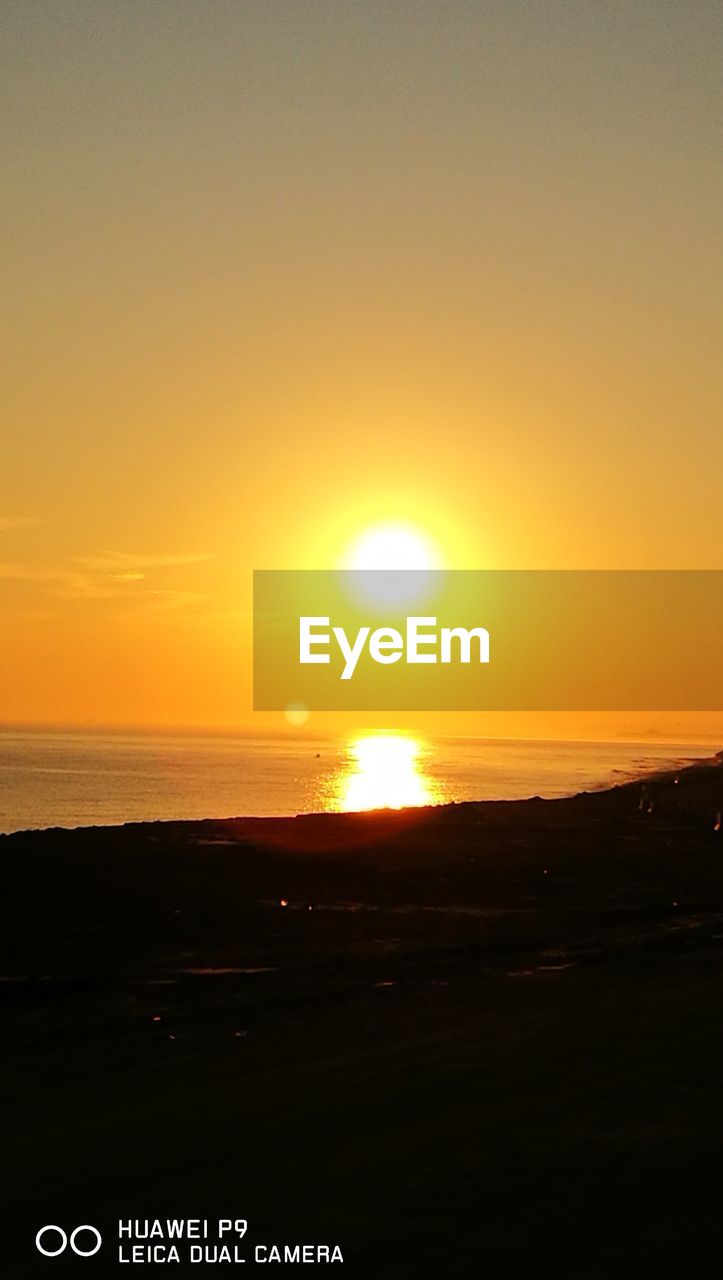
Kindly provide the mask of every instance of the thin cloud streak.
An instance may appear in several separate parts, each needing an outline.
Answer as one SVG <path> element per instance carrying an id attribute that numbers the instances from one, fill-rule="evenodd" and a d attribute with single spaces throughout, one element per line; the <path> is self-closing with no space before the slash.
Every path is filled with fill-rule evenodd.
<path id="1" fill-rule="evenodd" d="M 20 530 L 38 525 L 43 522 L 34 517 L 0 515 L 0 533 L 16 530 Z"/>
<path id="2" fill-rule="evenodd" d="M 144 602 L 150 611 L 165 611 L 190 606 L 208 598 L 205 593 L 189 590 L 154 587 L 144 585 L 149 574 L 166 569 L 203 563 L 212 558 L 209 554 L 193 553 L 140 554 L 114 551 L 98 553 L 83 557 L 73 557 L 71 563 L 79 568 L 31 565 L 15 562 L 0 562 L 0 580 L 35 584 L 53 596 L 78 600 L 122 600 Z"/>
<path id="3" fill-rule="evenodd" d="M 83 568 L 93 572 L 107 573 L 115 576 L 126 575 L 136 572 L 143 574 L 148 570 L 179 567 L 207 562 L 213 557 L 208 553 L 183 553 L 147 554 L 116 551 L 101 551 L 87 556 L 73 557 L 74 562 Z"/>
<path id="4" fill-rule="evenodd" d="M 112 598 L 123 593 L 118 588 L 114 589 L 94 582 L 90 577 L 79 572 L 70 570 L 5 562 L 0 564 L 0 580 L 37 584 L 45 588 L 53 594 L 76 599 L 89 599 Z"/>

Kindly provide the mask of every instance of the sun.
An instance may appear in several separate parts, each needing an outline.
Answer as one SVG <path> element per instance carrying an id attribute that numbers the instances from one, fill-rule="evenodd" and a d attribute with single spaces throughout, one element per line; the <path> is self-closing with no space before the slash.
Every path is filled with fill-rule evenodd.
<path id="1" fill-rule="evenodd" d="M 430 571 L 441 567 L 441 559 L 438 549 L 427 536 L 409 524 L 389 523 L 374 526 L 366 530 L 351 544 L 343 560 L 344 569 L 369 571 L 378 570 Z"/>

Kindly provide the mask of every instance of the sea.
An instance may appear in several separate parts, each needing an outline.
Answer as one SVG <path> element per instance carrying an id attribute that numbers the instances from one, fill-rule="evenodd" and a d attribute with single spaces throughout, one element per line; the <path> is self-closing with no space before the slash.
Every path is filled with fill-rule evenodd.
<path id="1" fill-rule="evenodd" d="M 472 738 L 429 738 L 407 733 L 363 733 L 348 738 L 268 737 L 49 731 L 0 728 L 0 831 L 118 824 L 143 821 L 281 815 L 328 811 L 351 811 L 475 800 L 557 797 L 605 787 L 667 767 L 676 767 L 713 754 L 713 746 L 656 742 L 576 742 Z"/>

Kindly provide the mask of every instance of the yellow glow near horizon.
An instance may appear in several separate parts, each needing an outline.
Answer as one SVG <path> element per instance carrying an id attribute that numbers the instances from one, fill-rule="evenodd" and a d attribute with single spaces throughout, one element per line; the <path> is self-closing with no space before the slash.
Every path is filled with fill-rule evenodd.
<path id="1" fill-rule="evenodd" d="M 420 758 L 423 754 L 423 741 L 411 736 L 391 734 L 374 734 L 354 739 L 349 746 L 349 770 L 340 779 L 335 806 L 343 811 L 364 811 L 386 808 L 396 809 L 438 803 L 441 799 L 432 780 L 424 774 Z"/>

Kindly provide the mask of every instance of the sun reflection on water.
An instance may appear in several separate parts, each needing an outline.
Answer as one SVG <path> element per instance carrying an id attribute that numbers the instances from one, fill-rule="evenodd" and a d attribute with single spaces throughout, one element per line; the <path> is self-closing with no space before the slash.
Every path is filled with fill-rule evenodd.
<path id="1" fill-rule="evenodd" d="M 350 741 L 344 766 L 335 780 L 333 808 L 344 811 L 363 811 L 382 808 L 398 808 L 439 803 L 443 798 L 437 783 L 425 772 L 424 763 L 426 748 L 424 742 L 412 736 L 379 733 L 360 737 Z"/>

